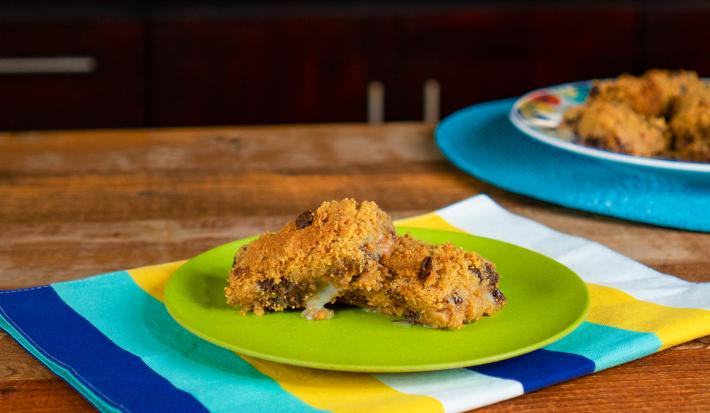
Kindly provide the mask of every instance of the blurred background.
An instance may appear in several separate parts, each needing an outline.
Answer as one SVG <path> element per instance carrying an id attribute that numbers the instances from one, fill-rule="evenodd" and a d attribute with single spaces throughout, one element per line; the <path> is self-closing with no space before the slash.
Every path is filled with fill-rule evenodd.
<path id="1" fill-rule="evenodd" d="M 434 1 L 400 2 L 265 1 L 252 3 L 155 1 L 27 2 L 0 7 L 0 130 L 67 128 L 118 128 L 167 126 L 378 121 L 383 117 L 388 121 L 424 119 L 423 95 L 428 95 L 429 118 L 443 116 L 475 102 L 519 95 L 531 89 L 555 83 L 640 72 L 651 67 L 691 69 L 710 77 L 710 2 L 687 1 L 665 2 L 534 2 Z"/>

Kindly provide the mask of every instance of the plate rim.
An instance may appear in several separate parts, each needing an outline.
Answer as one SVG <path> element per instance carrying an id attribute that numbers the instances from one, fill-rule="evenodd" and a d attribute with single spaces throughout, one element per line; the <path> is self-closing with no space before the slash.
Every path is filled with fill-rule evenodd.
<path id="1" fill-rule="evenodd" d="M 540 253 L 518 245 L 495 239 L 461 232 L 456 232 L 445 230 L 404 226 L 396 226 L 397 230 L 404 231 L 411 229 L 454 234 L 458 237 L 462 235 L 508 245 L 545 258 L 553 261 L 568 270 L 570 274 L 575 276 L 584 288 L 583 293 L 584 298 L 583 309 L 571 323 L 556 333 L 538 342 L 510 351 L 486 357 L 477 358 L 473 363 L 469 360 L 410 366 L 391 366 L 349 365 L 305 360 L 295 360 L 291 358 L 277 356 L 266 353 L 238 348 L 232 344 L 207 335 L 194 328 L 171 310 L 169 290 L 179 271 L 185 267 L 194 259 L 237 241 L 252 239 L 257 237 L 247 237 L 225 243 L 205 251 L 188 260 L 172 273 L 164 288 L 164 306 L 171 317 L 183 328 L 189 332 L 206 341 L 240 355 L 244 355 L 263 360 L 294 366 L 336 371 L 359 373 L 400 373 L 434 371 L 475 366 L 509 359 L 535 351 L 557 341 L 571 333 L 585 321 L 591 308 L 591 298 L 589 289 L 586 282 L 574 271 L 567 266 L 552 258 Z"/>
<path id="2" fill-rule="evenodd" d="M 572 143 L 551 136 L 529 126 L 518 114 L 519 107 L 534 95 L 546 91 L 568 87 L 578 88 L 579 86 L 592 84 L 593 80 L 584 80 L 543 87 L 528 92 L 516 99 L 509 112 L 508 117 L 512 124 L 525 135 L 548 145 L 589 157 L 629 165 L 635 165 L 657 169 L 672 171 L 710 173 L 710 164 L 706 163 L 659 159 L 622 154 Z"/>

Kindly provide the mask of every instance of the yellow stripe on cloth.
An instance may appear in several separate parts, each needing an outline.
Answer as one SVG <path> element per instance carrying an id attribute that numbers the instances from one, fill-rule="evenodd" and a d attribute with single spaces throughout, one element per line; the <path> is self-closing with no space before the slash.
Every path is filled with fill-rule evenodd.
<path id="1" fill-rule="evenodd" d="M 137 285 L 138 285 L 145 291 L 158 300 L 162 302 L 164 301 L 163 289 L 169 278 L 175 270 L 187 261 L 184 260 L 182 261 L 178 261 L 156 265 L 132 269 L 127 271 Z"/>
<path id="2" fill-rule="evenodd" d="M 395 223 L 398 225 L 403 226 L 420 228 L 444 230 L 455 232 L 465 233 L 466 232 L 452 225 L 435 213 L 427 213 L 429 214 L 420 215 L 415 217 L 397 220 Z"/>
<path id="3" fill-rule="evenodd" d="M 376 412 L 427 412 L 438 411 L 443 412 L 443 408 L 439 401 L 431 397 L 404 394 L 395 390 L 368 374 L 346 373 L 320 370 L 284 365 L 239 355 L 263 374 L 273 379 L 287 391 L 314 407 L 339 412 L 369 411 Z M 160 301 L 164 300 L 163 289 L 170 276 L 184 261 L 170 263 L 128 270 L 135 283 L 152 296 Z"/>
<path id="4" fill-rule="evenodd" d="M 587 283 L 590 292 L 591 306 L 587 320 L 595 323 L 634 331 L 655 333 L 662 343 L 662 349 L 682 343 L 710 333 L 710 311 L 700 309 L 680 308 L 670 307 L 639 300 L 617 289 L 595 284 Z M 699 333 L 698 326 L 704 326 L 704 333 Z"/>
<path id="5" fill-rule="evenodd" d="M 290 366 L 240 355 L 245 360 L 262 373 L 272 378 L 287 391 L 313 407 L 335 412 L 407 412 L 444 412 L 443 406 L 438 400 L 432 397 L 420 395 L 411 395 L 399 392 L 381 382 L 369 374 L 338 372 Z"/>

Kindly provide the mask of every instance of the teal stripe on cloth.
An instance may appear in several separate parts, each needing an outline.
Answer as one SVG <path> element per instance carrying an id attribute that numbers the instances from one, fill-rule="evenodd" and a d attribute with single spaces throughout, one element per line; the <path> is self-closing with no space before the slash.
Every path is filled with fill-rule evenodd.
<path id="1" fill-rule="evenodd" d="M 121 412 L 112 406 L 99 397 L 71 372 L 71 367 L 62 365 L 56 362 L 45 354 L 22 334 L 15 325 L 11 323 L 4 313 L 3 309 L 0 306 L 0 328 L 4 330 L 25 349 L 44 364 L 54 373 L 63 379 L 75 389 L 100 411 L 105 412 Z"/>
<path id="2" fill-rule="evenodd" d="M 119 347 L 63 301 L 53 288 L 46 286 L 21 290 L 0 291 L 0 311 L 9 324 L 39 352 L 58 365 L 66 366 L 66 370 L 74 379 L 83 384 L 81 391 L 90 391 L 86 398 L 98 397 L 115 408 L 123 411 L 144 412 L 150 413 L 160 410 L 207 413 L 206 408 L 190 394 L 177 388 L 150 368 L 137 356 Z"/>
<path id="3" fill-rule="evenodd" d="M 548 350 L 571 353 L 585 357 L 593 361 L 596 365 L 595 372 L 608 368 L 657 352 L 661 346 L 661 341 L 655 334 L 651 333 L 632 331 L 589 322 L 584 322 L 571 333 L 560 340 L 544 347 Z"/>
<path id="4" fill-rule="evenodd" d="M 118 346 L 140 357 L 149 367 L 168 380 L 176 387 L 190 393 L 211 412 L 251 411 L 268 412 L 318 412 L 283 389 L 272 379 L 264 375 L 233 353 L 197 338 L 179 326 L 169 315 L 163 305 L 136 285 L 128 273 L 121 271 L 87 279 L 56 284 L 52 286 L 64 302 L 84 317 Z"/>

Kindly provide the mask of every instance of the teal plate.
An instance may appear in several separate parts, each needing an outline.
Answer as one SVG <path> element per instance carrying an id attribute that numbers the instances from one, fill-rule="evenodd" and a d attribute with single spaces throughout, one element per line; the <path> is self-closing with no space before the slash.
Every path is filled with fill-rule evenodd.
<path id="1" fill-rule="evenodd" d="M 405 372 L 437 370 L 477 365 L 506 359 L 532 351 L 555 341 L 569 333 L 583 321 L 589 309 L 589 296 L 585 283 L 567 267 L 543 255 L 501 241 L 444 231 L 400 227 L 398 233 L 410 233 L 415 238 L 435 244 L 449 242 L 468 250 L 475 250 L 496 263 L 501 279 L 501 289 L 509 300 L 501 312 L 454 331 L 440 330 L 406 324 L 393 318 L 351 307 L 338 309 L 331 320 L 311 321 L 303 319 L 298 311 L 274 313 L 259 317 L 252 314 L 244 316 L 226 304 L 223 290 L 226 285 L 227 274 L 236 249 L 254 238 L 238 240 L 208 251 L 188 261 L 172 275 L 165 289 L 165 302 L 169 312 L 178 323 L 194 334 L 217 345 L 248 356 L 293 365 L 332 370 L 359 372 Z"/>

